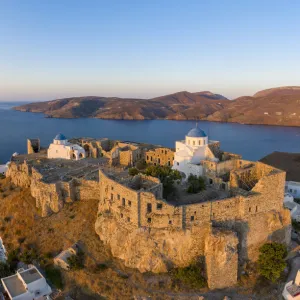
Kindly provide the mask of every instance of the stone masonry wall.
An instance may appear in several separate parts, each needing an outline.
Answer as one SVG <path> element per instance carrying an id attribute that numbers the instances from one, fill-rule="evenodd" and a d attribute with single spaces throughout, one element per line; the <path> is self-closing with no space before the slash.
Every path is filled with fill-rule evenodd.
<path id="1" fill-rule="evenodd" d="M 58 182 L 50 184 L 43 182 L 41 174 L 34 168 L 30 167 L 26 162 L 19 164 L 12 162 L 7 173 L 14 184 L 31 189 L 32 196 L 36 198 L 36 204 L 44 216 L 57 212 L 68 202 L 94 198 L 99 200 L 97 218 L 95 225 L 96 232 L 104 243 L 109 245 L 113 255 L 123 260 L 126 266 L 137 268 L 141 271 L 163 272 L 174 266 L 186 266 L 201 256 L 205 256 L 207 267 L 207 274 L 209 286 L 213 288 L 225 287 L 235 283 L 237 276 L 237 267 L 229 269 L 229 265 L 237 265 L 237 259 L 241 263 L 246 260 L 257 261 L 259 246 L 269 241 L 277 241 L 288 244 L 290 240 L 290 234 L 291 228 L 289 211 L 283 208 L 285 173 L 260 163 L 254 163 L 250 169 L 257 175 L 258 181 L 251 191 L 243 191 L 236 184 L 239 174 L 232 177 L 228 183 L 233 187 L 232 196 L 228 198 L 187 205 L 175 206 L 168 203 L 162 199 L 162 186 L 158 179 L 145 177 L 138 175 L 139 180 L 152 181 L 152 185 L 143 190 L 135 190 L 119 183 L 99 171 L 99 182 L 87 180 L 80 180 L 74 179 L 68 182 Z M 234 160 L 236 166 L 246 167 L 250 163 L 242 160 Z M 217 172 L 217 164 L 213 163 L 213 167 Z M 229 167 L 224 164 L 224 170 Z M 241 168 L 241 172 L 248 171 Z"/>
<path id="2" fill-rule="evenodd" d="M 229 287 L 233 286 L 236 284 L 238 276 L 238 249 L 237 247 L 238 243 L 238 239 L 236 233 L 227 230 L 213 229 L 211 233 L 207 237 L 205 244 L 205 257 L 207 273 L 207 277 L 208 287 L 211 289 L 217 289 Z"/>
<path id="3" fill-rule="evenodd" d="M 283 208 L 283 197 L 285 173 L 257 164 L 257 172 L 264 175 L 257 183 L 251 192 L 247 192 L 243 195 L 237 195 L 230 198 L 188 205 L 174 206 L 163 200 L 157 199 L 153 193 L 128 190 L 111 179 L 100 177 L 100 184 L 114 186 L 114 191 L 120 194 L 127 193 L 127 197 L 135 200 L 126 213 L 131 219 L 124 222 L 125 210 L 115 203 L 107 203 L 105 209 L 109 212 L 109 216 L 104 213 L 104 207 L 100 200 L 97 220 L 95 226 L 96 231 L 104 242 L 110 246 L 113 254 L 122 259 L 127 266 L 133 266 L 138 268 L 142 271 L 149 271 L 160 272 L 166 270 L 171 265 L 183 266 L 187 265 L 200 256 L 206 255 L 204 241 L 210 241 L 216 247 L 213 255 L 207 258 L 211 265 L 208 275 L 211 286 L 218 286 L 212 281 L 216 271 L 219 267 L 222 275 L 223 266 L 227 271 L 228 265 L 222 259 L 230 256 L 235 265 L 238 256 L 241 262 L 249 259 L 254 261 L 258 258 L 259 247 L 264 243 L 274 240 L 288 244 L 290 240 L 290 221 L 289 212 Z M 220 286 L 232 285 L 236 281 L 237 267 L 232 269 L 227 281 L 220 281 Z M 209 237 L 211 225 L 213 229 L 226 230 L 230 242 L 227 246 L 224 234 Z M 227 249 L 220 257 L 218 249 Z M 236 250 L 230 254 L 231 245 Z M 218 244 L 224 245 L 220 248 Z M 154 260 L 149 259 L 150 255 Z M 179 242 L 180 246 L 175 243 Z"/>
<path id="4" fill-rule="evenodd" d="M 168 148 L 155 148 L 157 149 L 150 150 L 145 152 L 145 158 L 147 164 L 155 164 L 163 166 L 166 165 L 171 166 L 173 165 L 174 157 L 174 151 Z"/>

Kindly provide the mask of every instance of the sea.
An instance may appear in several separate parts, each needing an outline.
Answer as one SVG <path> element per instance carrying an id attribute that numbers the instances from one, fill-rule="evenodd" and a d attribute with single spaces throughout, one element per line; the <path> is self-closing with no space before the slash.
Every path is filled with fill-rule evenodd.
<path id="1" fill-rule="evenodd" d="M 26 142 L 27 138 L 39 138 L 42 146 L 47 147 L 58 133 L 62 133 L 68 138 L 79 137 L 108 138 L 126 141 L 145 142 L 175 148 L 175 144 L 176 140 L 182 140 L 190 129 L 195 128 L 195 121 L 149 120 L 140 121 L 122 120 L 105 120 L 89 118 L 69 119 L 65 119 L 45 118 L 42 113 L 19 112 L 11 109 L 14 106 L 25 104 L 25 102 L 0 102 L 0 163 L 6 163 L 14 152 L 22 153 L 26 153 Z M 300 152 L 300 127 L 265 126 L 259 125 L 247 125 L 231 123 L 224 123 L 201 121 L 197 125 L 208 134 L 210 140 L 216 140 L 221 142 L 221 148 L 225 151 L 240 154 L 247 160 L 257 160 L 274 151 L 293 152 Z"/>

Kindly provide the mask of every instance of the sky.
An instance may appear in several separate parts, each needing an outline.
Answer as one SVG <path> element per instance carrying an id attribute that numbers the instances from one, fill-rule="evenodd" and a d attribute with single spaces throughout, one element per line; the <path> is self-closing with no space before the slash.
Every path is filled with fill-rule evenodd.
<path id="1" fill-rule="evenodd" d="M 251 95 L 260 90 L 277 86 L 300 85 L 300 1 L 288 0 L 229 0 L 195 0 L 183 1 L 173 0 L 101 1 L 53 0 L 49 1 L 31 0 L 0 0 L 0 101 L 38 101 L 69 97 L 90 95 L 147 98 L 183 91 L 197 92 L 206 90 L 223 95 L 231 99 L 245 95 Z"/>

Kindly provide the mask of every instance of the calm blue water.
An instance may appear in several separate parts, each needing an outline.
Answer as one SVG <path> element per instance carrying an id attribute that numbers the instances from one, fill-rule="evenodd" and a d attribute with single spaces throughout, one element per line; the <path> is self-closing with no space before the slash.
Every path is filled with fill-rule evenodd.
<path id="1" fill-rule="evenodd" d="M 20 103 L 11 103 L 0 102 L 0 162 L 5 162 L 9 159 L 13 152 L 26 153 L 26 138 L 40 138 L 42 146 L 48 146 L 57 133 L 62 132 L 68 137 L 107 137 L 113 139 L 117 139 L 151 143 L 158 144 L 170 147 L 175 147 L 175 141 L 182 139 L 189 130 L 195 126 L 195 122 L 189 121 L 170 121 L 164 120 L 142 121 L 104 120 L 94 119 L 58 119 L 44 118 L 43 114 L 26 113 L 14 111 L 9 108 Z M 282 127 L 232 124 L 208 122 L 199 122 L 199 127 L 206 131 L 210 139 L 219 140 L 223 150 L 240 154 L 246 159 L 253 160 L 257 160 L 266 155 L 274 151 L 300 152 L 300 128 L 292 127 Z"/>

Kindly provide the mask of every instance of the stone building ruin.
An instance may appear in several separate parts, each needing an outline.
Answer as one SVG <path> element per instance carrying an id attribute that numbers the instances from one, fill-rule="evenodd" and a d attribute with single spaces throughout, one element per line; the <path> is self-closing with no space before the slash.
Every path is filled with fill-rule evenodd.
<path id="1" fill-rule="evenodd" d="M 177 186 L 179 192 L 177 199 L 163 199 L 163 186 L 159 179 L 139 174 L 133 177 L 128 174 L 128 167 L 133 166 L 141 159 L 151 164 L 150 155 L 153 163 L 165 165 L 174 158 L 174 150 L 162 147 L 146 144 L 98 139 L 83 138 L 70 141 L 81 146 L 86 151 L 86 158 L 81 160 L 48 159 L 45 151 L 14 156 L 6 174 L 14 184 L 29 189 L 44 217 L 61 210 L 65 204 L 88 199 L 98 199 L 98 205 L 95 231 L 103 242 L 109 246 L 113 255 L 123 260 L 126 266 L 139 269 L 140 271 L 165 272 L 171 268 L 187 266 L 200 257 L 204 258 L 208 284 L 211 289 L 228 287 L 236 284 L 244 264 L 249 261 L 257 261 L 260 246 L 269 241 L 276 241 L 289 245 L 291 228 L 289 211 L 283 208 L 285 180 L 285 172 L 262 163 L 244 160 L 238 155 L 222 151 L 218 142 L 210 143 L 208 153 L 212 153 L 214 159 L 207 157 L 199 162 L 199 166 L 206 181 L 207 189 L 197 194 L 187 194 L 183 184 Z"/>

